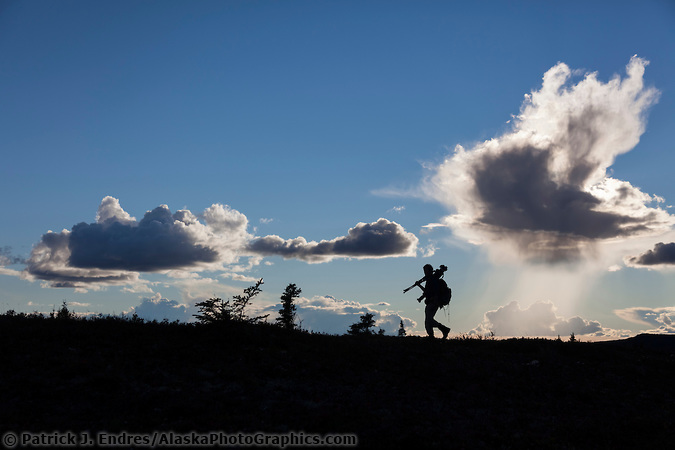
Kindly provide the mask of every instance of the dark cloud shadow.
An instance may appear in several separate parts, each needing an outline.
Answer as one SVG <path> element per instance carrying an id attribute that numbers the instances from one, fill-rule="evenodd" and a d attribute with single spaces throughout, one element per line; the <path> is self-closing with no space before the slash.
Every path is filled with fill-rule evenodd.
<path id="1" fill-rule="evenodd" d="M 411 256 L 415 254 L 418 240 L 412 233 L 406 232 L 402 226 L 395 222 L 380 218 L 377 222 L 369 223 L 360 223 L 349 230 L 347 235 L 330 240 L 326 240 L 319 242 L 309 242 L 303 237 L 285 240 L 278 236 L 268 236 L 252 240 L 248 245 L 248 250 L 254 253 L 267 256 L 277 255 L 287 259 L 294 258 L 312 262 L 324 262 L 339 257 L 370 258 L 401 256 Z"/>
<path id="2" fill-rule="evenodd" d="M 645 266 L 662 265 L 675 265 L 675 243 L 669 243 L 665 244 L 661 242 L 655 245 L 654 249 L 647 251 L 641 255 L 628 258 L 629 265 Z"/>
<path id="3" fill-rule="evenodd" d="M 112 269 L 148 272 L 192 266 L 197 263 L 211 263 L 218 260 L 218 252 L 195 242 L 195 238 L 181 218 L 180 214 L 172 214 L 166 207 L 158 207 L 146 214 L 139 223 L 124 224 L 116 222 L 107 225 L 96 223 L 92 224 L 82 223 L 75 225 L 72 229 L 69 241 L 70 257 L 69 262 L 71 266 L 82 268 Z"/>

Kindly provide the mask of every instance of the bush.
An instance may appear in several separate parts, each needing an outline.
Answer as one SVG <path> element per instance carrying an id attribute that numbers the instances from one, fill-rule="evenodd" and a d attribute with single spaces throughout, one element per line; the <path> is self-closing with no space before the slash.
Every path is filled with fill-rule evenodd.
<path id="1" fill-rule="evenodd" d="M 263 283 L 262 277 L 256 284 L 245 289 L 243 295 L 235 295 L 230 303 L 230 299 L 225 301 L 220 298 L 212 298 L 195 304 L 199 309 L 199 314 L 194 315 L 200 323 L 219 323 L 232 321 L 237 322 L 257 323 L 268 317 L 268 315 L 253 317 L 248 317 L 245 313 L 246 307 L 250 305 L 253 298 L 262 291 L 260 287 Z"/>

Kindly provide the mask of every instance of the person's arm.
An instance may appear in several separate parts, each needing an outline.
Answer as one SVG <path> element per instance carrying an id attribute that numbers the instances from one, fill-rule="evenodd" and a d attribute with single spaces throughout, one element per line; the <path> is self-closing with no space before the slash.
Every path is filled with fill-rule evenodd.
<path id="1" fill-rule="evenodd" d="M 421 282 L 422 280 L 417 284 L 423 292 L 421 296 L 416 300 L 421 303 L 421 302 L 426 296 L 426 286 L 422 286 Z"/>

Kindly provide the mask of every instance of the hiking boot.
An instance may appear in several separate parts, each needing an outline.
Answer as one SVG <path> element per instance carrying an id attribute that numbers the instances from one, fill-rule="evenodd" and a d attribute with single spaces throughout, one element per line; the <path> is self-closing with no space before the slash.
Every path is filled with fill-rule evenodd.
<path id="1" fill-rule="evenodd" d="M 446 328 L 442 329 L 442 339 L 446 339 L 448 335 L 451 330 L 451 328 L 449 327 L 444 327 Z"/>

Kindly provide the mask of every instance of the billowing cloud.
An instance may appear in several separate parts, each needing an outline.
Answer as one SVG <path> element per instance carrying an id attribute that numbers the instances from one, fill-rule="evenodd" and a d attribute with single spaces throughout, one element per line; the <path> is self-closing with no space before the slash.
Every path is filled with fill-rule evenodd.
<path id="1" fill-rule="evenodd" d="M 69 262 L 72 266 L 83 268 L 119 269 L 148 272 L 186 267 L 202 262 L 210 263 L 218 260 L 218 252 L 200 242 L 190 228 L 196 221 L 195 217 L 179 213 L 171 214 L 167 206 L 161 206 L 147 213 L 139 223 L 134 222 L 127 224 L 117 222 L 88 224 L 81 223 L 74 226 L 70 234 L 69 244 L 70 254 Z"/>
<path id="2" fill-rule="evenodd" d="M 638 256 L 627 258 L 627 264 L 633 266 L 649 266 L 664 265 L 675 266 L 675 243 L 657 243 L 652 251 L 650 250 Z"/>
<path id="3" fill-rule="evenodd" d="M 537 302 L 522 310 L 518 302 L 513 301 L 506 305 L 485 313 L 484 321 L 471 332 L 483 335 L 493 332 L 496 336 L 533 337 L 562 336 L 568 336 L 572 333 L 578 336 L 584 335 L 596 338 L 605 337 L 627 337 L 631 333 L 622 331 L 618 331 L 605 328 L 597 321 L 590 321 L 577 316 L 568 319 L 558 316 L 554 304 L 550 302 Z"/>
<path id="4" fill-rule="evenodd" d="M 128 316 L 131 316 L 135 313 L 138 317 L 150 321 L 154 320 L 161 321 L 166 319 L 172 322 L 177 320 L 183 322 L 189 322 L 194 321 L 193 313 L 187 306 L 176 301 L 163 298 L 159 292 L 151 297 L 142 299 L 139 305 L 130 309 L 127 313 Z"/>
<path id="5" fill-rule="evenodd" d="M 248 222 L 244 215 L 224 205 L 214 204 L 203 213 L 201 221 L 187 209 L 171 213 L 167 205 L 162 205 L 146 213 L 141 221 L 137 221 L 122 209 L 118 200 L 112 197 L 105 197 L 98 210 L 95 223 L 79 223 L 70 230 L 46 233 L 33 248 L 25 270 L 26 277 L 48 281 L 51 287 L 81 287 L 88 284 L 129 284 L 138 280 L 139 272 L 153 272 L 196 267 L 237 261 L 240 250 L 251 236 L 246 232 Z"/>
<path id="6" fill-rule="evenodd" d="M 284 258 L 295 258 L 314 263 L 325 262 L 340 257 L 367 258 L 377 258 L 399 256 L 415 256 L 419 239 L 413 234 L 408 232 L 399 224 L 380 217 L 378 221 L 370 223 L 359 223 L 348 231 L 347 235 L 330 240 L 314 241 L 308 241 L 302 237 L 286 240 L 278 236 L 272 235 L 256 239 L 249 243 L 248 248 L 252 252 L 267 256 L 272 255 L 278 255 Z"/>
<path id="7" fill-rule="evenodd" d="M 627 321 L 647 326 L 652 328 L 642 331 L 647 333 L 666 334 L 675 334 L 675 307 L 663 307 L 659 308 L 641 307 L 632 307 L 613 311 L 617 316 Z"/>
<path id="8" fill-rule="evenodd" d="M 599 81 L 595 73 L 588 74 L 576 84 L 570 85 L 572 71 L 563 63 L 559 63 L 544 74 L 542 88 L 527 95 L 511 131 L 500 137 L 478 144 L 468 151 L 458 145 L 455 152 L 438 166 L 423 186 L 426 193 L 456 212 L 441 221 L 459 236 L 475 244 L 486 244 L 491 251 L 500 252 L 504 242 L 516 248 L 520 256 L 527 260 L 554 262 L 579 259 L 598 242 L 664 232 L 674 223 L 673 217 L 657 205 L 664 199 L 646 194 L 629 183 L 608 176 L 608 169 L 616 157 L 636 146 L 645 128 L 646 110 L 658 100 L 658 90 L 644 86 L 643 75 L 647 61 L 634 56 L 627 67 L 627 78 L 616 76 L 606 83 Z"/>
<path id="9" fill-rule="evenodd" d="M 30 279 L 36 278 L 48 282 L 50 287 L 81 287 L 90 283 L 113 285 L 130 284 L 138 280 L 138 273 L 122 271 L 102 270 L 95 268 L 81 268 L 72 266 L 69 261 L 71 252 L 69 247 L 70 231 L 64 230 L 59 233 L 49 232 L 43 235 L 41 241 L 33 247 L 23 275 Z"/>
<path id="10" fill-rule="evenodd" d="M 329 296 L 316 296 L 312 298 L 299 298 L 295 301 L 297 318 L 297 322 L 304 330 L 334 334 L 345 334 L 351 325 L 360 321 L 360 316 L 369 313 L 373 314 L 376 326 L 373 332 L 381 328 L 388 334 L 397 334 L 401 319 L 406 329 L 411 331 L 416 325 L 415 321 L 401 315 L 397 312 L 386 309 L 381 311 L 355 301 L 344 300 Z M 268 321 L 274 321 L 282 304 L 266 306 L 259 314 L 270 314 Z"/>
<path id="11" fill-rule="evenodd" d="M 302 237 L 286 241 L 278 236 L 255 237 L 247 231 L 248 221 L 245 215 L 225 205 L 215 203 L 198 216 L 185 209 L 172 213 L 166 204 L 147 212 L 139 222 L 124 210 L 117 199 L 109 196 L 102 199 L 94 223 L 78 223 L 69 230 L 58 232 L 48 231 L 33 248 L 22 275 L 26 278 L 43 280 L 51 287 L 95 288 L 108 285 L 135 285 L 135 292 L 147 292 L 148 288 L 139 277 L 142 272 L 162 272 L 172 277 L 183 278 L 180 274 L 200 272 L 204 270 L 221 272 L 227 277 L 242 280 L 251 279 L 242 274 L 261 262 L 264 256 L 274 255 L 314 262 L 328 261 L 337 257 L 376 258 L 395 256 L 415 256 L 418 240 L 414 235 L 405 231 L 399 224 L 382 219 L 370 224 L 359 223 L 344 236 L 328 241 L 308 242 Z M 0 264 L 14 262 L 7 249 L 0 252 Z M 194 285 L 212 284 L 213 279 L 185 280 L 185 282 Z M 16 275 L 20 272 L 2 268 L 2 274 Z M 239 264 L 242 257 L 248 260 L 248 264 Z"/>

